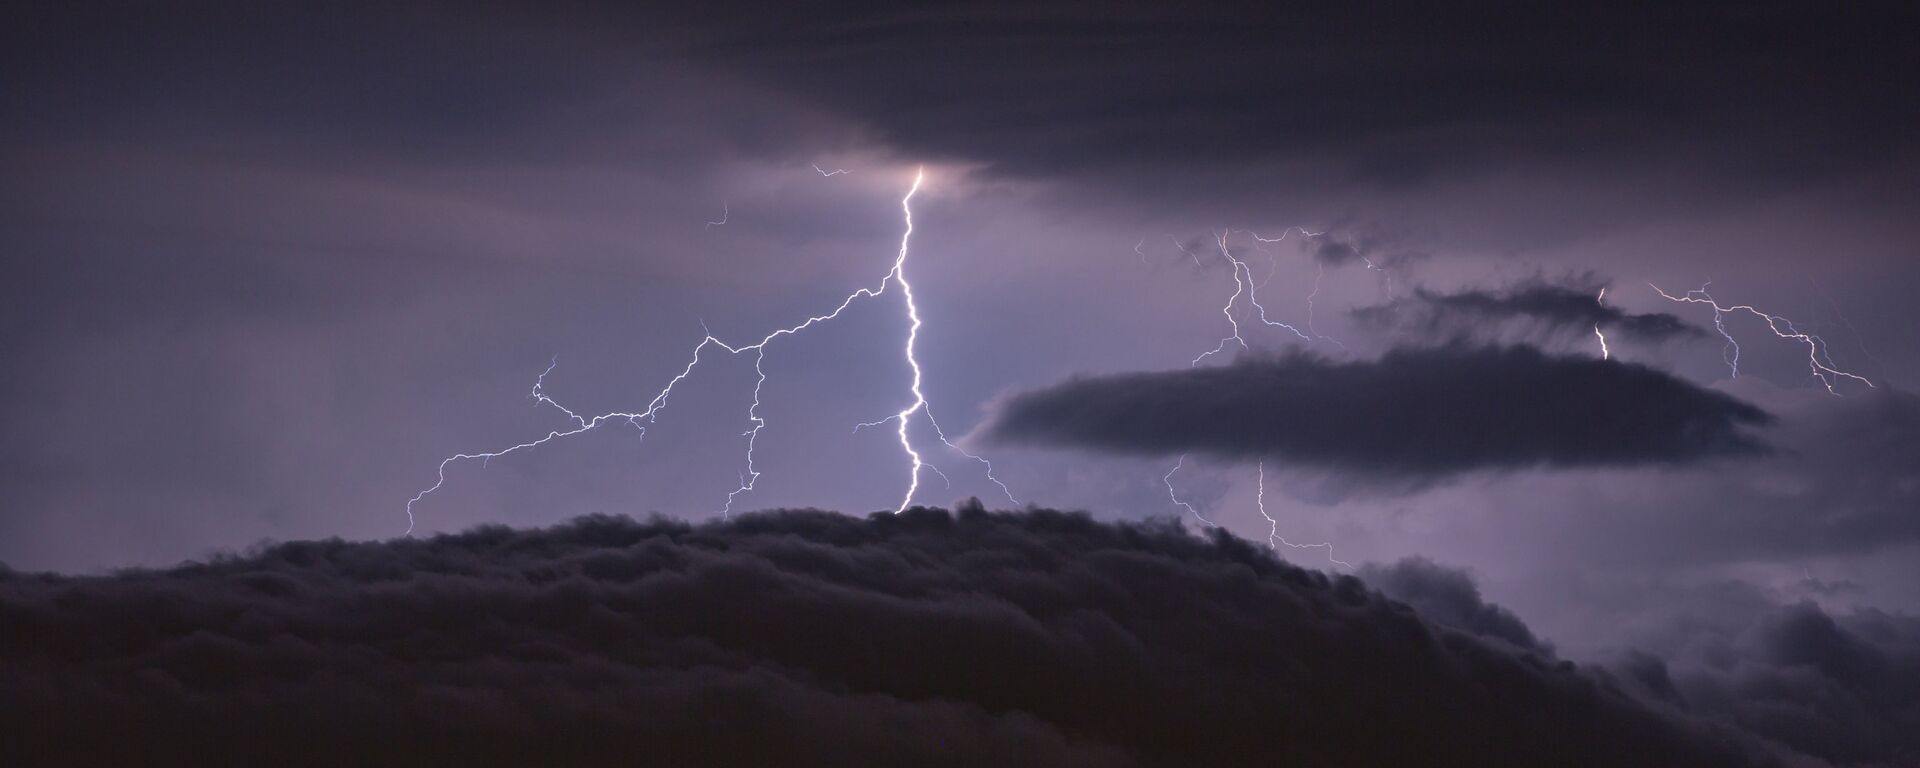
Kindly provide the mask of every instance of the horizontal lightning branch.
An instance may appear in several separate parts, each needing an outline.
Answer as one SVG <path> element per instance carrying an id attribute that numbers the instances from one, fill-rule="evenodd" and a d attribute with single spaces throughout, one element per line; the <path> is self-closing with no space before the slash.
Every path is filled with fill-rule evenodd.
<path id="1" fill-rule="evenodd" d="M 911 504 L 918 488 L 922 468 L 940 471 L 926 462 L 911 441 L 909 428 L 915 416 L 923 414 L 945 446 L 984 465 L 987 477 L 1013 500 L 1013 494 L 994 474 L 991 462 L 963 450 L 949 441 L 930 411 L 923 389 L 923 372 L 916 355 L 916 344 L 922 323 L 906 271 L 913 226 L 911 201 L 925 177 L 921 170 L 901 202 L 905 228 L 897 255 L 890 269 L 874 287 L 862 287 L 848 294 L 829 312 L 813 316 L 797 324 L 768 333 L 752 344 L 729 344 L 707 331 L 693 349 L 690 361 L 641 410 L 616 411 L 588 417 L 566 407 L 545 394 L 545 377 L 555 369 L 557 358 L 539 375 L 529 396 L 538 404 L 553 407 L 566 417 L 571 427 L 552 431 L 540 438 L 488 452 L 454 454 L 442 460 L 437 468 L 436 482 L 407 501 L 408 535 L 416 528 L 415 505 L 447 484 L 447 467 L 459 461 L 478 459 L 484 462 L 595 429 L 605 424 L 623 422 L 638 428 L 643 439 L 648 426 L 655 423 L 677 386 L 694 372 L 710 348 L 736 356 L 752 352 L 756 379 L 747 418 L 745 467 L 737 488 L 728 494 L 720 512 L 727 516 L 739 495 L 753 491 L 760 472 L 754 463 L 757 438 L 767 422 L 761 414 L 761 394 L 768 377 L 763 367 L 766 350 L 777 341 L 838 317 L 857 300 L 881 296 L 897 284 L 909 322 L 903 357 L 912 373 L 909 389 L 910 400 L 901 410 L 878 423 L 897 422 L 897 437 L 910 465 L 907 488 L 895 512 L 903 511 Z"/>

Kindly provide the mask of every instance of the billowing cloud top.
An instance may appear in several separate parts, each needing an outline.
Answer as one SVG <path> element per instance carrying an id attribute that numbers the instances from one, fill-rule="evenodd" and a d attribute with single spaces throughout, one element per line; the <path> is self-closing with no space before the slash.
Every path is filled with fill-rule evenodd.
<path id="1" fill-rule="evenodd" d="M 1552 356 L 1530 347 L 1452 347 L 1398 350 L 1372 361 L 1339 362 L 1304 354 L 1243 361 L 1224 367 L 1078 378 L 998 402 L 980 434 L 995 442 L 1063 446 L 1133 454 L 1203 453 L 1243 459 L 1272 458 L 1287 464 L 1390 477 L 1435 478 L 1469 471 L 1542 465 L 1562 467 L 1682 463 L 1713 456 L 1757 453 L 1766 449 L 1741 427 L 1769 424 L 1773 418 L 1759 408 L 1644 366 L 1584 357 Z"/>
<path id="2" fill-rule="evenodd" d="M 381 543 L 307 542 L 170 570 L 76 579 L 0 572 L 0 706 L 15 727 L 0 754 L 72 764 L 157 763 L 214 753 L 244 763 L 287 755 L 324 764 L 380 760 L 496 764 L 840 765 L 1580 765 L 1703 766 L 1772 764 L 1744 735 L 1635 700 L 1603 675 L 1435 625 L 1352 579 L 1300 570 L 1225 534 L 1201 541 L 1168 524 L 1107 524 L 1060 512 L 990 513 L 973 506 L 956 515 L 923 509 L 862 520 L 819 512 L 762 514 L 705 526 L 596 517 L 545 530 L 479 529 L 459 535 Z"/>

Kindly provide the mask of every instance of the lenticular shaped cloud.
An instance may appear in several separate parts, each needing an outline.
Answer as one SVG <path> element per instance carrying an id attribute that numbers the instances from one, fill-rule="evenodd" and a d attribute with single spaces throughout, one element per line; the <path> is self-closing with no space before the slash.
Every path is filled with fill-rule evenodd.
<path id="1" fill-rule="evenodd" d="M 1395 350 L 1374 361 L 1337 362 L 1305 354 L 1241 361 L 1232 366 L 1079 378 L 1006 398 L 996 405 L 979 433 L 991 442 L 1090 449 L 1115 453 L 1155 455 L 1194 452 L 1238 459 L 1272 459 L 1289 465 L 1386 478 L 1429 480 L 1484 469 L 1682 464 L 1712 457 L 1761 453 L 1767 448 L 1742 428 L 1770 424 L 1773 417 L 1756 407 L 1641 365 L 1581 357 L 1552 356 L 1530 347 L 1454 347 Z"/>

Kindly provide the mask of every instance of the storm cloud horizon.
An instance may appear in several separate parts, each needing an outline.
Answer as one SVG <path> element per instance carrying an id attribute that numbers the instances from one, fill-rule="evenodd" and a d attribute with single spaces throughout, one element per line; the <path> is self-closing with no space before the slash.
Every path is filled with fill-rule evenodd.
<path id="1" fill-rule="evenodd" d="M 1533 718 L 1600 762 L 1635 763 L 1569 713 L 1629 728 L 1654 763 L 1913 764 L 1920 612 L 1920 217 L 1920 8 L 1894 3 L 1347 2 L 1333 5 L 935 3 L 278 2 L 11 3 L 0 11 L 0 603 L 36 634 L 0 637 L 7 704 L 77 730 L 88 712 L 120 712 L 119 732 L 182 734 L 224 721 L 237 753 L 314 740 L 383 763 L 375 733 L 477 759 L 534 761 L 531 744 L 580 736 L 580 763 L 649 738 L 701 760 L 901 762 L 1173 764 L 1312 723 L 1295 748 L 1321 765 L 1384 758 L 1396 738 L 1466 757 L 1544 754 L 1506 737 Z M 1507 720 L 1358 698 L 1341 677 L 1422 703 L 1463 690 L 1510 692 L 1531 707 Z M 910 510 L 971 497 L 1090 515 L 939 516 Z M 767 754 L 717 736 L 741 721 L 763 727 Z M 1135 567 L 1180 584 L 1193 604 L 1155 597 Z M 908 512 L 853 522 L 792 509 Z M 1193 640 L 1139 628 L 1183 623 L 1211 633 Z M 1283 687 L 1303 673 L 1324 707 Z M 1305 576 L 1274 557 L 1338 569 Z"/>
<path id="2" fill-rule="evenodd" d="M 939 765 L 991 763 L 1100 765 L 1269 764 L 1275 760 L 1394 766 L 1424 760 L 1495 765 L 1783 765 L 1784 750 L 1724 725 L 1633 696 L 1610 675 L 1433 623 L 1351 578 L 1299 569 L 1223 532 L 1196 539 L 1171 521 L 1115 524 L 1048 510 L 992 514 L 974 502 L 953 513 L 923 509 L 855 518 L 816 511 L 762 513 L 705 525 L 596 516 L 537 531 L 491 526 L 422 540 L 289 542 L 199 564 L 82 578 L 0 572 L 0 613 L 12 628 L 0 645 L 19 664 L 0 669 L 0 706 L 30 726 L 0 750 L 32 763 L 50 756 L 166 760 L 210 752 L 244 760 L 298 750 L 301 761 L 461 758 L 482 765 L 545 761 L 628 764 L 636 753 L 691 766 L 765 760 L 807 765 L 873 758 Z M 183 724 L 217 721 L 236 726 L 212 741 Z"/>

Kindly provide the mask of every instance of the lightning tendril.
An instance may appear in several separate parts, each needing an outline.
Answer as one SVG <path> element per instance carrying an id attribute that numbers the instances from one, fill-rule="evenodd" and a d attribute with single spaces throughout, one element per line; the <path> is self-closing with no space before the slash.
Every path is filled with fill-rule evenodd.
<path id="1" fill-rule="evenodd" d="M 655 423 L 677 386 L 693 373 L 710 347 L 735 356 L 753 352 L 756 380 L 747 416 L 745 465 L 737 488 L 728 494 L 720 512 L 729 516 L 734 502 L 742 494 L 753 491 L 761 474 L 754 462 L 758 435 L 768 422 L 760 413 L 762 391 L 768 377 L 764 367 L 766 349 L 774 342 L 840 316 L 856 300 L 881 296 L 893 285 L 899 285 L 909 322 L 903 357 L 911 371 L 910 402 L 892 416 L 869 425 L 897 421 L 897 436 L 910 464 L 907 488 L 895 512 L 902 512 L 914 501 L 923 467 L 945 477 L 939 469 L 926 461 L 912 443 L 909 429 L 914 416 L 922 413 L 945 446 L 985 466 L 987 477 L 1013 500 L 1012 492 L 995 476 L 990 462 L 953 444 L 935 421 L 922 388 L 924 373 L 915 352 L 922 321 L 906 271 L 913 226 L 911 201 L 924 181 L 924 169 L 919 169 L 901 202 L 904 230 L 896 257 L 890 269 L 875 287 L 858 287 L 828 313 L 812 316 L 795 325 L 770 332 L 753 344 L 732 345 L 705 331 L 686 365 L 655 395 L 645 408 L 635 411 L 615 411 L 587 418 L 555 401 L 545 393 L 545 379 L 557 367 L 557 356 L 538 377 L 529 395 L 538 404 L 556 409 L 566 417 L 571 428 L 551 430 L 545 436 L 494 451 L 452 454 L 439 463 L 434 484 L 416 494 L 406 505 L 408 535 L 416 527 L 415 505 L 447 484 L 447 467 L 463 460 L 480 459 L 485 464 L 491 460 L 589 431 L 605 424 L 623 421 L 639 429 L 643 440 L 648 426 Z"/>

